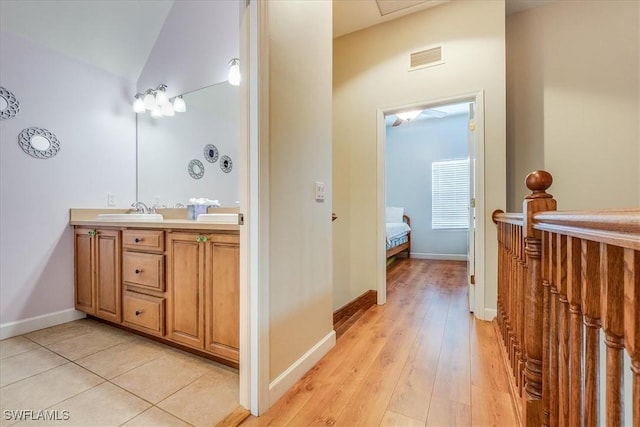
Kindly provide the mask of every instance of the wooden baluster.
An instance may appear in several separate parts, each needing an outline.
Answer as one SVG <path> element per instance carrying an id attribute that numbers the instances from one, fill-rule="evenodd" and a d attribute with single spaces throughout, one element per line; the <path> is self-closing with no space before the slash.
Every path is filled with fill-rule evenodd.
<path id="1" fill-rule="evenodd" d="M 499 223 L 495 220 L 495 216 L 498 212 L 494 212 L 494 220 L 496 223 L 497 228 L 498 246 L 498 264 L 497 287 L 497 315 L 496 320 L 498 325 L 499 331 L 502 331 L 502 322 L 503 314 L 502 299 L 503 277 L 504 265 L 503 254 L 504 250 L 503 245 L 503 240 L 502 236 L 503 232 L 503 223 Z"/>
<path id="2" fill-rule="evenodd" d="M 624 270 L 623 248 L 605 244 L 601 244 L 601 295 L 602 325 L 605 332 L 605 343 L 607 347 L 606 358 L 606 426 L 619 426 L 624 425 L 623 382 L 624 320 L 623 308 L 624 301 L 624 288 L 623 284 Z"/>
<path id="3" fill-rule="evenodd" d="M 516 350 L 517 344 L 516 340 L 517 322 L 517 308 L 520 303 L 517 298 L 518 292 L 517 269 L 517 264 L 516 253 L 518 234 L 516 225 L 512 225 L 512 246 L 510 267 L 512 287 L 511 300 L 511 315 L 512 317 L 510 343 L 510 359 L 512 372 L 515 373 L 517 364 L 516 361 Z"/>
<path id="4" fill-rule="evenodd" d="M 536 212 L 556 210 L 556 201 L 545 191 L 551 186 L 552 180 L 551 175 L 544 171 L 537 171 L 528 175 L 526 179 L 526 185 L 533 192 L 528 195 L 523 203 L 523 234 L 525 238 L 528 270 L 528 275 L 526 283 L 525 298 L 525 393 L 523 405 L 524 419 L 525 426 L 538 426 L 542 424 L 542 408 L 543 358 L 543 338 L 542 334 L 543 322 L 543 290 L 541 272 L 541 232 L 534 229 L 534 216 Z"/>
<path id="5" fill-rule="evenodd" d="M 524 303 L 526 281 L 526 265 L 524 261 L 524 239 L 522 227 L 519 227 L 518 252 L 519 291 L 518 294 L 518 316 L 519 320 L 518 325 L 518 342 L 519 346 L 518 351 L 517 368 L 516 375 L 518 380 L 519 390 L 519 394 L 521 397 L 524 385 L 523 371 L 524 367 Z"/>
<path id="6" fill-rule="evenodd" d="M 543 394 L 543 425 L 548 426 L 550 422 L 550 373 L 549 369 L 550 363 L 550 324 L 551 288 L 551 270 L 552 254 L 550 240 L 554 236 L 548 232 L 544 232 L 542 236 L 543 249 L 542 253 L 544 257 L 542 265 L 543 283 L 543 357 L 544 377 L 542 388 Z"/>
<path id="7" fill-rule="evenodd" d="M 513 252 L 514 230 L 514 226 L 510 224 L 509 233 L 509 247 L 508 272 L 509 276 L 508 317 L 508 334 L 506 344 L 507 342 L 507 351 L 512 370 L 513 368 L 511 363 L 513 359 L 513 333 L 514 311 L 514 289 L 515 287 L 513 273 Z"/>
<path id="8" fill-rule="evenodd" d="M 559 397 L 558 388 L 558 328 L 558 319 L 559 305 L 558 301 L 557 274 L 558 269 L 557 258 L 557 239 L 555 234 L 550 234 L 550 246 L 549 250 L 550 262 L 550 303 L 549 326 L 550 361 L 549 368 L 550 413 L 549 426 L 558 426 Z"/>
<path id="9" fill-rule="evenodd" d="M 640 251 L 629 249 L 624 249 L 624 314 L 625 338 L 627 349 L 631 359 L 631 366 L 633 382 L 632 391 L 632 426 L 640 426 Z"/>
<path id="10" fill-rule="evenodd" d="M 569 367 L 570 383 L 569 392 L 570 396 L 569 409 L 569 426 L 582 426 L 582 383 L 583 379 L 582 372 L 583 331 L 581 305 L 581 240 L 570 236 L 567 240 L 567 295 L 570 306 L 570 358 Z"/>
<path id="11" fill-rule="evenodd" d="M 557 247 L 556 254 L 556 262 L 557 266 L 555 282 L 559 293 L 557 305 L 558 313 L 558 339 L 559 343 L 558 364 L 558 402 L 559 406 L 558 413 L 558 425 L 563 426 L 567 426 L 569 421 L 569 316 L 569 308 L 567 296 L 567 246 L 566 248 L 567 237 L 560 234 L 556 236 Z"/>
<path id="12" fill-rule="evenodd" d="M 584 323 L 586 327 L 585 336 L 585 359 L 584 412 L 584 427 L 595 427 L 599 425 L 598 399 L 599 395 L 599 339 L 600 317 L 600 260 L 599 243 L 583 240 L 581 244 L 581 277 L 582 287 L 581 292 Z"/>
<path id="13" fill-rule="evenodd" d="M 503 339 L 505 346 L 506 353 L 509 354 L 509 345 L 510 305 L 510 277 L 509 264 L 510 256 L 509 252 L 510 236 L 510 226 L 508 223 L 506 227 L 505 240 L 506 248 L 505 259 L 505 263 L 507 270 L 505 273 L 505 315 L 505 325 L 503 333 Z"/>

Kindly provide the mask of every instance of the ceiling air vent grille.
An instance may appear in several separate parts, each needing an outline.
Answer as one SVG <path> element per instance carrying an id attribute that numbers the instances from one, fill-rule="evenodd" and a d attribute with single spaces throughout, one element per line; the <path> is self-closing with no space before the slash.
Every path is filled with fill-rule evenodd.
<path id="1" fill-rule="evenodd" d="M 421 68 L 442 64 L 443 63 L 442 50 L 442 46 L 438 46 L 431 48 L 427 49 L 416 52 L 410 54 L 410 70 Z"/>

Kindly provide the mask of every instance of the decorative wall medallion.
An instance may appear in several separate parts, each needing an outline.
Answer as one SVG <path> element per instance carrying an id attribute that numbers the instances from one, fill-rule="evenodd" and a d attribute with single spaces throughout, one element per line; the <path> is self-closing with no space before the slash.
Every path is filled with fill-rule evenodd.
<path id="1" fill-rule="evenodd" d="M 220 159 L 220 168 L 221 168 L 223 172 L 227 173 L 231 172 L 233 165 L 231 158 L 229 156 L 223 155 Z"/>
<path id="2" fill-rule="evenodd" d="M 188 167 L 188 171 L 190 176 L 194 179 L 200 179 L 203 177 L 204 173 L 204 166 L 202 162 L 196 159 L 194 159 L 189 162 Z"/>
<path id="3" fill-rule="evenodd" d="M 211 163 L 217 162 L 218 158 L 218 150 L 216 146 L 211 144 L 209 144 L 204 147 L 204 153 L 205 159 Z"/>
<path id="4" fill-rule="evenodd" d="M 5 120 L 9 119 L 13 117 L 19 112 L 20 108 L 20 104 L 15 95 L 3 87 L 0 87 L 0 119 Z"/>
<path id="5" fill-rule="evenodd" d="M 24 152 L 33 157 L 39 159 L 47 159 L 56 155 L 60 149 L 60 144 L 56 136 L 51 132 L 46 129 L 35 127 L 30 127 L 21 131 L 18 137 L 18 142 Z"/>

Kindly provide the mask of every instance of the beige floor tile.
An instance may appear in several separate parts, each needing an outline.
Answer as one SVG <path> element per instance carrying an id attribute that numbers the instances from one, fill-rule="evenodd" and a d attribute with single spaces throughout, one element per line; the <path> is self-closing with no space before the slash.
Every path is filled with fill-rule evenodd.
<path id="1" fill-rule="evenodd" d="M 123 425 L 123 427 L 151 427 L 149 426 L 158 427 L 187 427 L 191 425 L 170 414 L 154 406 L 134 418 Z"/>
<path id="2" fill-rule="evenodd" d="M 76 360 L 112 347 L 116 345 L 138 339 L 135 335 L 129 333 L 115 328 L 107 328 L 102 326 L 94 328 L 88 333 L 65 340 L 56 342 L 47 346 L 51 350 L 71 360 Z"/>
<path id="3" fill-rule="evenodd" d="M 63 365 L 6 386 L 0 389 L 0 408 L 3 414 L 5 410 L 43 410 L 64 400 L 104 382 L 102 378 L 72 363 L 67 363 Z"/>
<path id="4" fill-rule="evenodd" d="M 80 426 L 84 427 L 95 426 L 118 426 L 132 419 L 152 406 L 150 404 L 108 382 L 106 382 L 91 389 L 81 393 L 48 409 L 48 411 L 56 411 L 60 414 L 64 411 L 68 411 L 69 419 L 46 423 L 52 426 L 58 425 L 67 427 L 72 426 Z M 16 426 L 28 425 L 39 426 L 44 425 L 40 420 L 30 422 L 19 422 Z"/>
<path id="5" fill-rule="evenodd" d="M 37 349 L 32 350 L 9 357 L 0 360 L 0 386 L 4 386 L 45 371 L 68 362 L 64 358 L 42 347 Z"/>
<path id="6" fill-rule="evenodd" d="M 0 359 L 13 356 L 17 354 L 32 350 L 40 347 L 38 344 L 32 341 L 21 336 L 10 338 L 0 341 Z"/>
<path id="7" fill-rule="evenodd" d="M 137 395 L 153 403 L 156 403 L 179 390 L 206 373 L 208 369 L 207 365 L 194 360 L 172 354 L 168 354 L 145 364 L 113 379 L 112 382 Z"/>
<path id="8" fill-rule="evenodd" d="M 107 349 L 77 360 L 76 363 L 105 378 L 110 379 L 122 374 L 157 358 L 163 355 L 165 350 L 162 345 L 143 339 L 136 340 L 116 345 Z"/>
<path id="9" fill-rule="evenodd" d="M 90 319 L 82 319 L 43 329 L 26 334 L 25 336 L 43 346 L 47 346 L 56 342 L 62 341 L 82 335 L 86 334 L 98 327 L 99 323 Z"/>
<path id="10" fill-rule="evenodd" d="M 203 376 L 156 405 L 196 426 L 212 426 L 234 410 L 239 404 L 238 379 L 224 378 L 214 372 Z"/>

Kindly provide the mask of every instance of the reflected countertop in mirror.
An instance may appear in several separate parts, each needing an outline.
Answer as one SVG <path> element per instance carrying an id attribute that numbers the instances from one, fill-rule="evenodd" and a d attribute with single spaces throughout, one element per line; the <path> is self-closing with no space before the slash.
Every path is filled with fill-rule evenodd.
<path id="1" fill-rule="evenodd" d="M 224 82 L 182 95 L 186 104 L 186 112 L 170 117 L 152 118 L 148 112 L 137 115 L 137 199 L 150 204 L 158 204 L 171 207 L 178 203 L 187 204 L 189 198 L 206 198 L 220 201 L 222 206 L 235 207 L 239 196 L 238 170 L 234 168 L 231 173 L 224 173 L 217 161 L 212 162 L 206 158 L 205 146 L 212 145 L 216 147 L 220 157 L 225 155 L 236 161 L 238 155 L 240 98 L 239 88 Z M 204 172 L 198 180 L 189 173 L 189 165 L 195 158 L 203 164 Z"/>

